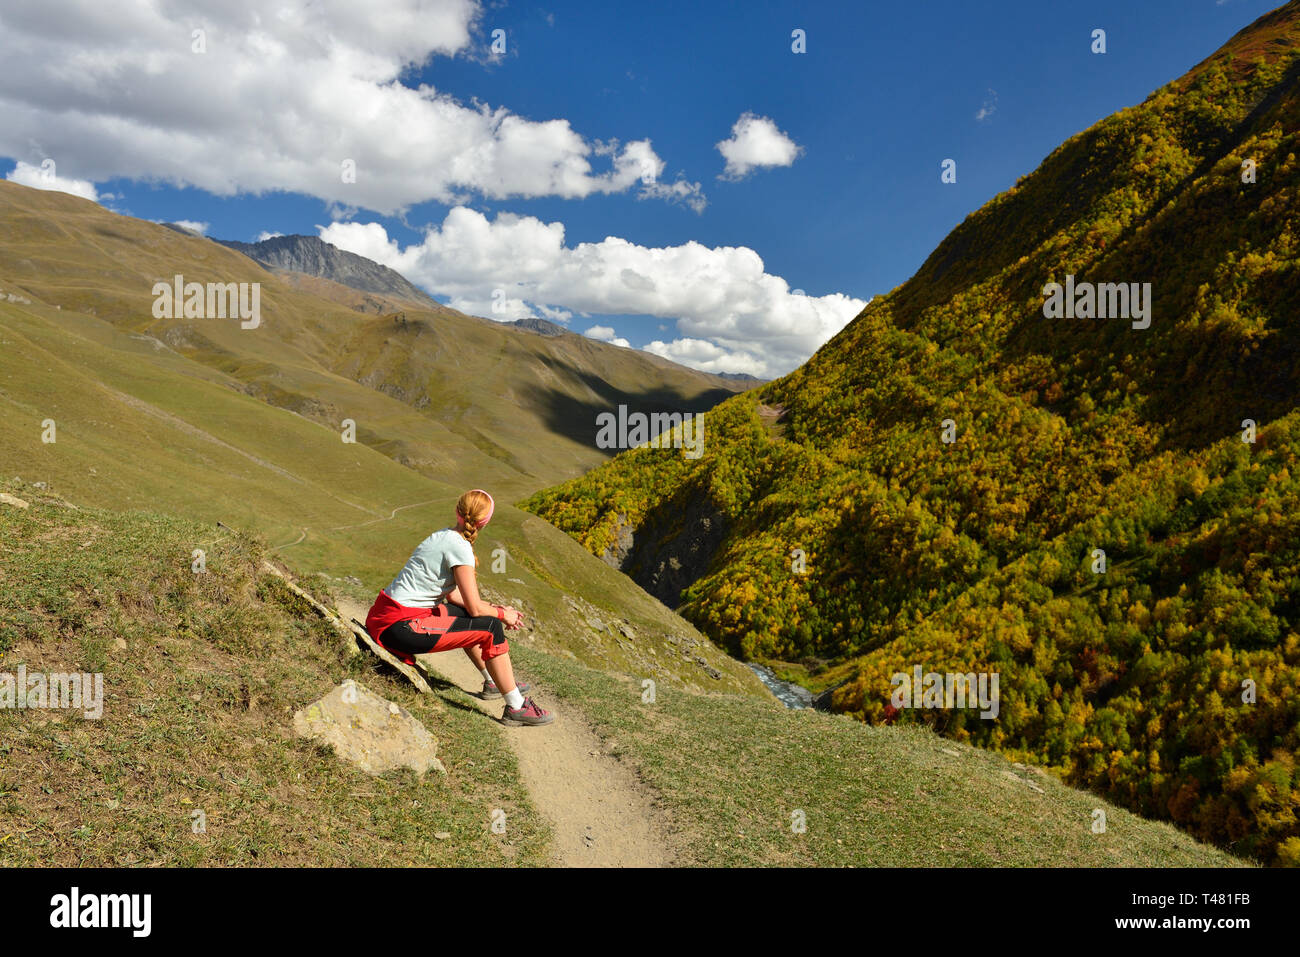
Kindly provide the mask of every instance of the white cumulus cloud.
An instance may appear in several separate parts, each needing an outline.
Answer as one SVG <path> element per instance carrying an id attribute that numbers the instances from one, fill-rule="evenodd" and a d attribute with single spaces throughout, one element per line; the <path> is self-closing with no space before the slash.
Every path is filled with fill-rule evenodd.
<path id="1" fill-rule="evenodd" d="M 667 342 L 655 340 L 645 345 L 644 350 L 679 363 L 708 372 L 734 372 L 747 373 L 761 377 L 767 377 L 768 368 L 761 358 L 746 350 L 730 351 L 703 339 L 686 337 Z"/>
<path id="2" fill-rule="evenodd" d="M 100 201 L 94 183 L 86 180 L 65 178 L 57 175 L 57 167 L 52 163 L 41 165 L 34 165 L 18 160 L 15 169 L 5 176 L 6 180 L 34 188 L 69 193 L 96 202 Z"/>
<path id="3" fill-rule="evenodd" d="M 585 336 L 620 346 L 625 347 L 630 347 L 630 342 L 625 338 L 617 337 L 614 328 L 607 326 L 595 325 L 586 330 Z"/>
<path id="4" fill-rule="evenodd" d="M 36 4 L 0 4 L 0 154 L 38 162 L 48 157 L 91 184 L 115 177 L 194 186 L 219 195 L 289 191 L 316 196 L 342 209 L 365 208 L 388 214 L 423 201 L 462 202 L 470 196 L 583 198 L 592 194 L 630 192 L 700 208 L 699 184 L 660 181 L 665 165 L 646 138 L 623 143 L 586 137 L 563 118 L 526 119 L 503 105 L 462 102 L 430 85 L 408 86 L 401 81 L 437 57 L 477 57 L 489 42 L 475 0 L 282 0 L 270 6 L 249 0 L 190 0 L 183 4 L 145 0 L 44 0 Z"/>
<path id="5" fill-rule="evenodd" d="M 560 308 L 551 308 L 544 304 L 537 304 L 537 308 L 544 318 L 550 321 L 561 324 L 567 324 L 572 317 L 573 312 Z"/>
<path id="6" fill-rule="evenodd" d="M 646 349 L 696 368 L 774 376 L 795 368 L 860 312 L 866 301 L 839 293 L 811 297 L 792 290 L 784 278 L 767 273 L 760 255 L 748 247 L 708 247 L 693 241 L 669 247 L 645 247 L 611 235 L 596 243 L 566 244 L 563 224 L 503 212 L 491 220 L 476 210 L 452 207 L 441 224 L 428 228 L 422 241 L 402 248 L 379 223 L 339 222 L 317 227 L 323 240 L 388 266 L 435 294 L 447 296 L 451 307 L 502 321 L 534 315 L 544 307 L 585 315 L 649 315 L 675 322 L 676 340 L 654 342 Z"/>
<path id="7" fill-rule="evenodd" d="M 765 167 L 784 167 L 792 165 L 804 149 L 778 128 L 773 120 L 746 111 L 733 125 L 731 137 L 714 144 L 726 161 L 725 169 L 719 178 L 735 180 L 743 178 L 755 169 Z"/>
<path id="8" fill-rule="evenodd" d="M 201 235 L 206 235 L 211 223 L 188 220 L 176 220 L 172 222 L 176 225 Z"/>

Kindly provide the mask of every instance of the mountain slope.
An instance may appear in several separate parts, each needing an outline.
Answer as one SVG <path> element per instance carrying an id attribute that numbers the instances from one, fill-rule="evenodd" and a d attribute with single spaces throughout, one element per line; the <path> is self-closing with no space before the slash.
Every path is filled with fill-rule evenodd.
<path id="1" fill-rule="evenodd" d="M 514 320 L 512 324 L 516 327 L 548 336 L 562 335 L 570 331 L 563 327 L 548 320 L 535 317 Z"/>
<path id="2" fill-rule="evenodd" d="M 334 282 L 298 273 L 274 273 L 237 252 L 208 240 L 115 214 L 80 198 L 0 182 L 0 287 L 29 300 L 90 315 L 128 333 L 152 337 L 176 353 L 220 373 L 231 386 L 341 432 L 345 418 L 354 421 L 359 440 L 402 463 L 459 486 L 492 486 L 509 498 L 577 474 L 609 458 L 610 451 L 596 447 L 596 416 L 624 404 L 642 411 L 698 412 L 745 387 L 644 353 L 577 336 L 544 337 L 438 306 L 406 305 L 377 293 L 354 293 Z M 262 321 L 255 329 L 235 321 L 153 317 L 155 282 L 171 283 L 177 274 L 188 282 L 260 284 Z"/>
<path id="3" fill-rule="evenodd" d="M 501 504 L 482 553 L 498 588 L 567 627 L 564 650 L 591 664 L 640 670 L 669 682 L 766 695 L 758 679 L 649 597 L 554 529 L 508 505 L 511 495 L 534 488 L 540 479 L 510 465 L 514 456 L 537 476 L 572 469 L 610 454 L 548 430 L 543 419 L 516 405 L 512 423 L 506 396 L 482 390 L 497 405 L 475 412 L 476 380 L 462 380 L 422 410 L 389 394 L 378 366 L 373 388 L 333 369 L 353 359 L 348 342 L 374 329 L 381 344 L 395 317 L 375 318 L 300 292 L 231 249 L 114 214 L 79 198 L 0 183 L 0 418 L 0 475 L 21 498 L 37 483 L 78 505 L 154 511 L 258 533 L 299 570 L 360 579 L 365 601 L 387 582 L 427 532 L 449 521 L 452 505 L 466 487 L 487 487 Z M 246 330 L 237 319 L 156 319 L 152 314 L 152 283 L 177 275 L 214 281 L 261 282 L 262 322 Z M 550 341 L 465 316 L 446 320 L 480 332 L 498 374 L 520 374 L 534 362 L 560 395 L 576 381 L 584 392 L 616 388 L 597 375 L 565 379 L 544 361 L 559 354 L 530 351 L 514 343 Z M 583 339 L 589 366 L 640 373 L 637 388 L 648 388 L 661 360 Z M 622 619 L 640 640 L 631 644 L 613 624 Z M 412 309 L 419 323 L 437 325 L 440 316 Z M 709 382 L 677 366 L 683 384 Z M 605 360 L 601 350 L 617 351 L 623 367 Z M 532 445 L 513 438 L 531 427 Z M 575 596 L 589 603 L 575 611 L 567 600 Z M 497 420 L 512 431 L 491 433 Z M 355 442 L 342 424 L 355 423 Z"/>
<path id="4" fill-rule="evenodd" d="M 872 722 L 927 722 L 953 736 L 1031 759 L 1144 814 L 1171 819 L 1196 834 L 1273 861 L 1300 861 L 1300 779 L 1297 774 L 1300 673 L 1300 360 L 1300 202 L 1300 3 L 1292 2 L 1243 31 L 1189 74 L 1062 144 L 1037 170 L 960 223 L 905 285 L 879 298 L 795 373 L 709 412 L 705 456 L 692 462 L 669 450 L 637 450 L 523 504 L 617 564 L 736 654 L 776 662 L 829 695 L 833 707 Z M 1001 709 L 997 720 L 980 720 L 973 711 L 895 709 L 891 677 L 926 670 L 1001 674 Z M 1046 318 L 1050 283 L 1151 283 L 1150 318 Z M 689 588 L 670 572 L 691 568 Z"/>
<path id="5" fill-rule="evenodd" d="M 360 579 L 358 598 L 368 601 L 388 582 L 423 536 L 447 523 L 464 485 L 437 481 L 401 465 L 364 442 L 344 444 L 338 432 L 243 393 L 234 379 L 179 355 L 152 338 L 122 333 L 102 321 L 40 304 L 0 303 L 0 472 L 7 490 L 21 498 L 52 492 L 77 505 L 161 513 L 262 535 L 299 570 Z M 480 540 L 485 590 L 509 592 L 509 600 L 557 623 L 566 641 L 561 649 L 592 665 L 640 670 L 665 682 L 766 695 L 756 678 L 662 606 L 551 527 L 500 500 L 492 526 Z M 639 638 L 634 646 L 612 624 L 622 619 Z M 199 541 L 173 559 L 188 567 Z M 587 623 L 597 618 L 612 625 L 595 629 Z M 392 399 L 397 414 L 415 415 Z"/>
<path id="6" fill-rule="evenodd" d="M 640 675 L 599 672 L 535 646 L 562 647 L 569 623 L 543 614 L 534 618 L 536 643 L 511 635 L 514 655 L 560 720 L 545 729 L 504 729 L 479 713 L 472 668 L 459 685 L 436 679 L 428 696 L 370 656 L 348 656 L 339 635 L 263 567 L 264 542 L 188 520 L 94 508 L 70 509 L 44 491 L 24 489 L 30 508 L 0 507 L 0 646 L 6 670 L 83 671 L 103 674 L 103 721 L 0 708 L 0 866 L 546 866 L 554 849 L 566 863 L 617 863 L 619 851 L 638 853 L 621 863 L 847 866 L 898 865 L 901 838 L 912 866 L 1237 866 L 1241 862 L 1159 824 L 1149 823 L 978 749 L 948 747 L 927 731 L 870 728 L 822 714 L 787 711 L 768 697 L 689 693 L 662 681 L 653 707 L 643 702 Z M 447 772 L 418 778 L 402 769 L 373 778 L 291 732 L 292 713 L 348 678 L 413 714 L 435 737 Z M 652 818 L 671 814 L 672 832 L 652 831 L 635 844 L 637 806 L 610 799 L 602 767 L 658 794 Z M 526 764 L 557 753 L 568 759 L 544 770 L 572 775 L 566 815 L 552 821 Z M 197 544 L 206 549 L 206 573 L 194 574 L 189 551 Z M 493 833 L 489 809 L 507 813 L 508 833 Z M 575 754 L 559 750 L 566 736 L 593 739 Z M 459 653 L 439 656 L 436 667 L 470 667 Z M 807 813 L 806 834 L 791 828 L 791 806 Z M 1099 835 L 1088 826 L 1100 808 L 1109 826 Z"/>

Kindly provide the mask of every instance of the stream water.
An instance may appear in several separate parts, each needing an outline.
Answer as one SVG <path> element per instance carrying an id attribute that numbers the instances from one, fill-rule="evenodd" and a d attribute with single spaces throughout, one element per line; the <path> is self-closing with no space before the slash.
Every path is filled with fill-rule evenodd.
<path id="1" fill-rule="evenodd" d="M 806 709 L 812 706 L 812 693 L 801 686 L 777 678 L 771 670 L 764 666 L 750 662 L 744 663 L 754 672 L 777 699 L 790 709 Z"/>

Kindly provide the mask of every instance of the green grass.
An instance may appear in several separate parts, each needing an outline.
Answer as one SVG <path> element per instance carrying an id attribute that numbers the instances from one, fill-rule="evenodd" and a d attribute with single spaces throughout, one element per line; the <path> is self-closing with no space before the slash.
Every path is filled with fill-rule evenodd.
<path id="1" fill-rule="evenodd" d="M 0 711 L 0 866 L 380 865 L 491 866 L 546 863 L 549 829 L 529 801 L 504 733 L 459 691 L 443 682 L 427 697 L 369 657 L 348 656 L 345 642 L 259 566 L 266 549 L 258 540 L 163 516 L 84 509 L 36 500 L 28 511 L 0 507 L 0 669 L 103 671 L 106 707 L 102 721 L 51 711 Z M 787 711 L 771 700 L 740 694 L 698 693 L 648 667 L 625 674 L 591 669 L 578 662 L 555 635 L 566 619 L 541 615 L 532 641 L 513 641 L 517 662 L 560 707 L 587 717 L 608 750 L 629 763 L 654 792 L 686 851 L 685 863 L 715 866 L 995 865 L 1000 866 L 1229 866 L 1239 862 L 1162 824 L 1148 822 L 991 753 L 945 741 L 924 730 L 869 726 L 820 713 Z M 404 770 L 373 779 L 292 733 L 292 714 L 348 677 L 400 705 L 431 729 L 449 773 L 418 778 Z M 656 703 L 642 704 L 641 677 L 657 676 Z M 492 835 L 489 818 L 496 807 L 507 812 L 507 834 Z M 191 571 L 191 549 L 206 551 L 207 574 Z M 1090 831 L 1097 807 L 1107 814 L 1106 834 Z M 357 589 L 313 577 L 312 589 Z M 194 811 L 206 814 L 206 833 L 192 833 Z M 791 830 L 795 811 L 805 814 L 806 833 Z"/>
<path id="2" fill-rule="evenodd" d="M 25 496 L 37 481 L 73 503 L 120 509 L 149 509 L 211 523 L 199 539 L 216 539 L 215 523 L 260 534 L 297 571 L 360 578 L 370 599 L 398 571 L 419 540 L 452 521 L 454 503 L 465 487 L 434 480 L 362 443 L 343 444 L 339 432 L 246 395 L 219 374 L 92 319 L 0 303 L 0 487 Z M 682 682 L 699 677 L 701 668 L 672 657 L 665 635 L 679 633 L 699 642 L 708 665 L 725 673 L 724 686 L 761 695 L 761 687 L 746 670 L 703 640 L 695 630 L 557 530 L 509 505 L 499 489 L 496 518 L 478 546 L 484 576 L 539 612 L 560 616 L 565 594 L 581 595 L 608 609 L 603 617 L 626 617 L 646 640 L 638 651 L 645 657 L 653 647 Z M 631 667 L 629 655 L 611 635 L 590 635 L 576 623 L 560 637 L 584 662 Z M 56 422 L 56 442 L 41 442 L 44 420 Z M 492 552 L 503 547 L 508 557 L 503 571 L 495 572 Z M 405 405 L 375 393 L 402 415 L 415 416 Z M 487 480 L 474 484 L 497 489 Z"/>
<path id="3" fill-rule="evenodd" d="M 205 526 L 167 518 L 36 504 L 24 512 L 0 507 L 0 652 L 0 670 L 103 671 L 105 712 L 99 721 L 60 711 L 0 710 L 0 866 L 387 865 L 478 866 L 544 863 L 548 853 L 548 828 L 529 801 L 504 733 L 453 687 L 422 697 L 402 678 L 367 657 L 346 655 L 343 639 L 257 572 L 264 548 L 245 537 L 216 541 Z M 372 777 L 338 760 L 330 749 L 295 737 L 291 713 L 319 698 L 347 677 L 405 708 L 435 735 L 448 774 L 417 777 L 407 769 Z M 197 541 L 207 545 L 207 574 L 192 573 L 188 548 Z M 506 834 L 491 833 L 491 815 L 496 808 L 506 811 Z M 194 834 L 194 811 L 206 815 L 206 832 Z"/>
<path id="4" fill-rule="evenodd" d="M 521 667 L 565 707 L 576 708 L 590 720 L 609 751 L 632 764 L 658 794 L 695 863 L 708 866 L 897 866 L 1134 867 L 1245 866 L 1236 858 L 1192 839 L 1167 824 L 1149 821 L 993 753 L 944 740 L 925 729 L 869 726 L 848 718 L 811 711 L 794 711 L 744 696 L 691 694 L 672 687 L 656 687 L 655 704 L 643 704 L 641 681 L 593 670 L 523 648 L 516 652 Z M 1095 810 L 1105 810 L 1106 832 L 1092 833 Z M 792 828 L 795 811 L 803 811 L 807 831 L 799 835 Z"/>

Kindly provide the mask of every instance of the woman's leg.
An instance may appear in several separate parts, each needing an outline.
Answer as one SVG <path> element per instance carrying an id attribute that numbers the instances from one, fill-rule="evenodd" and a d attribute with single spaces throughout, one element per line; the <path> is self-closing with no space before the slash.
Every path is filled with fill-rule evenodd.
<path id="1" fill-rule="evenodd" d="M 515 724 L 537 725 L 549 723 L 555 716 L 525 699 L 517 687 L 502 621 L 496 618 L 482 617 L 475 618 L 463 617 L 453 618 L 448 625 L 445 617 L 435 616 L 394 624 L 382 635 L 387 647 L 390 636 L 395 644 L 412 653 L 438 652 L 460 648 L 477 647 L 485 666 L 501 694 L 507 699 L 504 718 Z M 510 697 L 515 697 L 519 704 L 511 705 Z M 414 644 L 432 646 L 415 648 Z"/>
<path id="2" fill-rule="evenodd" d="M 448 628 L 444 638 L 462 645 L 466 652 L 479 669 L 486 669 L 502 695 L 508 695 L 516 687 L 504 632 L 504 624 L 500 619 L 485 617 L 471 618 L 458 606 L 449 606 L 449 610 L 457 616 Z M 482 636 L 474 642 L 469 639 L 469 635 Z"/>
<path id="3" fill-rule="evenodd" d="M 443 603 L 452 616 L 464 618 L 469 617 L 468 612 L 455 600 L 460 596 L 458 587 L 451 592 Z M 485 670 L 483 657 L 477 645 L 465 646 L 463 650 L 476 669 L 481 673 Z"/>
<path id="4" fill-rule="evenodd" d="M 508 651 L 485 660 L 485 666 L 492 678 L 498 689 L 503 695 L 507 695 L 516 688 L 512 665 Z"/>
<path id="5" fill-rule="evenodd" d="M 512 667 L 509 663 L 508 648 L 502 621 L 494 617 L 470 617 L 460 606 L 448 605 L 448 610 L 454 616 L 448 624 L 446 618 L 431 617 L 411 623 L 415 630 L 436 625 L 443 629 L 430 646 L 420 653 L 437 652 L 462 648 L 479 669 L 486 669 L 501 693 L 507 695 L 516 688 Z M 492 664 L 499 658 L 506 658 L 505 666 Z"/>
<path id="6" fill-rule="evenodd" d="M 477 645 L 467 646 L 463 649 L 470 660 L 478 671 L 482 672 L 485 668 L 485 664 L 481 653 Z"/>
<path id="7" fill-rule="evenodd" d="M 426 654 L 434 651 L 443 633 L 428 630 L 427 623 L 432 619 L 422 618 L 394 623 L 382 632 L 379 640 L 383 647 L 392 652 L 404 655 Z"/>

